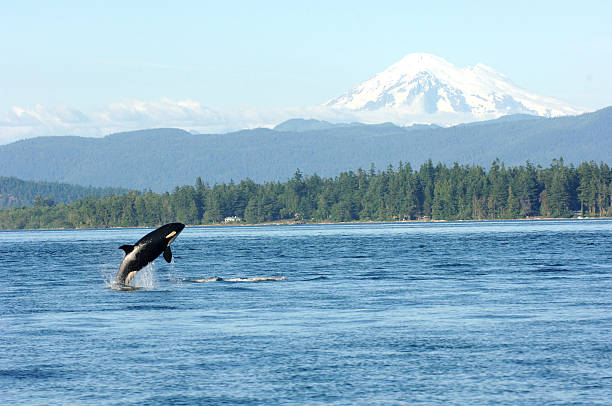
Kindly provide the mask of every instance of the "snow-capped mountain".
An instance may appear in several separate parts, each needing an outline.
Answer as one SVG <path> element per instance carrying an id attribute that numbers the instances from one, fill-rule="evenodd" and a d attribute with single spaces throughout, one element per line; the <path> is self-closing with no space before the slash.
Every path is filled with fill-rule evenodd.
<path id="1" fill-rule="evenodd" d="M 339 97 L 330 100 L 323 105 L 339 112 L 353 113 L 357 117 L 368 120 L 385 119 L 403 124 L 417 121 L 444 124 L 491 119 L 510 114 L 528 114 L 549 117 L 581 114 L 584 110 L 555 99 L 529 92 L 514 85 L 508 77 L 480 63 L 472 67 L 459 68 L 440 57 L 422 53 L 408 55 L 382 72 Z"/>

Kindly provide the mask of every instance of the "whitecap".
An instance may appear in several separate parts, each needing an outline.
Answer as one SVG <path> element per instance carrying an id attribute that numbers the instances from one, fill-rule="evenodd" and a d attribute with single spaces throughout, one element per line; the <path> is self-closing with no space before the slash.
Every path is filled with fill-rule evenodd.
<path id="1" fill-rule="evenodd" d="M 255 276 L 257 277 L 243 278 L 233 278 L 223 279 L 223 281 L 230 282 L 255 282 L 276 281 L 282 281 L 286 280 L 286 277 L 282 276 L 283 277 L 267 276 Z"/>
<path id="2" fill-rule="evenodd" d="M 197 278 L 183 279 L 184 282 L 200 283 L 217 282 L 256 282 L 279 281 L 283 281 L 287 278 L 283 276 L 258 276 L 246 278 L 223 278 L 216 276 L 215 277 L 203 278 Z"/>

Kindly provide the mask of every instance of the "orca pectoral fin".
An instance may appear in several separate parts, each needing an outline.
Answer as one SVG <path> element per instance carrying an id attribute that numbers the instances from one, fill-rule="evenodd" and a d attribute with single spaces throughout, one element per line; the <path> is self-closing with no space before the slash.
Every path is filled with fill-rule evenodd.
<path id="1" fill-rule="evenodd" d="M 124 250 L 126 255 L 127 255 L 134 249 L 134 245 L 123 245 L 118 248 Z"/>
<path id="2" fill-rule="evenodd" d="M 167 246 L 163 253 L 163 256 L 166 261 L 166 262 L 170 263 L 172 259 L 172 253 L 170 247 L 171 246 Z"/>

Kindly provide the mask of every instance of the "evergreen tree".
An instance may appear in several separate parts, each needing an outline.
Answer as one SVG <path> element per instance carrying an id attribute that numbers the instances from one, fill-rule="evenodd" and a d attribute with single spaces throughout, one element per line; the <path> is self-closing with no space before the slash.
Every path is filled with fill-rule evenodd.
<path id="1" fill-rule="evenodd" d="M 508 199 L 506 205 L 506 218 L 518 218 L 520 213 L 520 206 L 518 198 L 514 194 L 511 186 L 509 186 L 508 191 Z"/>

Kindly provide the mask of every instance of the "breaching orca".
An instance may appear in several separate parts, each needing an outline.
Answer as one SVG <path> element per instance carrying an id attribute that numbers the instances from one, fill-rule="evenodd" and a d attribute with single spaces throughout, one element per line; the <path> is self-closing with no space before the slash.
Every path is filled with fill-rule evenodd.
<path id="1" fill-rule="evenodd" d="M 123 245 L 119 248 L 125 251 L 125 256 L 121 264 L 116 277 L 116 283 L 123 285 L 127 285 L 137 272 L 154 260 L 163 252 L 163 257 L 167 262 L 171 262 L 172 256 L 170 245 L 183 229 L 185 225 L 181 223 L 169 223 L 149 233 L 143 237 L 134 245 Z"/>

